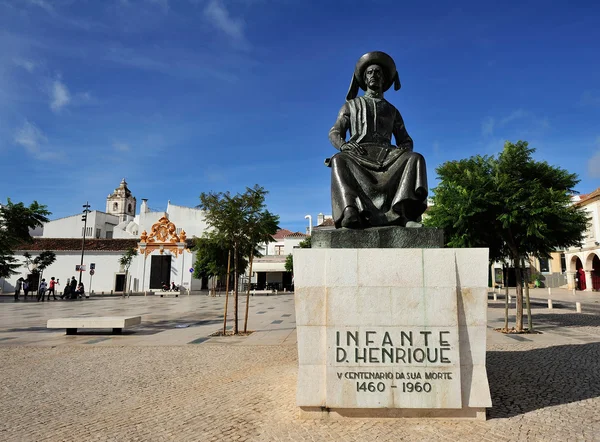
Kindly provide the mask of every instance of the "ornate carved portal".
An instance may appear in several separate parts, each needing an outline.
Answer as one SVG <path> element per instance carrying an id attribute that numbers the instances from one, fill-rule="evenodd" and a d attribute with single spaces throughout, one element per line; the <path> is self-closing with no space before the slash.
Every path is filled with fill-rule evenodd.
<path id="1" fill-rule="evenodd" d="M 139 247 L 140 253 L 146 257 L 157 249 L 161 255 L 166 251 L 169 251 L 176 256 L 182 254 L 186 249 L 186 233 L 182 230 L 178 235 L 176 232 L 176 227 L 174 223 L 170 222 L 166 216 L 162 216 L 152 227 L 149 235 L 144 229 L 140 237 Z"/>

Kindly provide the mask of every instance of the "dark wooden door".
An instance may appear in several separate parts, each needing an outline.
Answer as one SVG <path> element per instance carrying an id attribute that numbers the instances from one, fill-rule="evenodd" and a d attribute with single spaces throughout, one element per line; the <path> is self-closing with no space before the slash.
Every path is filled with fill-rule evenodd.
<path id="1" fill-rule="evenodd" d="M 284 272 L 282 278 L 282 282 L 283 288 L 289 290 L 287 291 L 293 290 L 292 281 L 292 273 L 290 272 Z"/>
<path id="2" fill-rule="evenodd" d="M 266 286 L 266 272 L 257 272 L 257 289 L 260 290 L 264 290 Z"/>
<path id="3" fill-rule="evenodd" d="M 125 280 L 125 275 L 123 274 L 117 274 L 115 278 L 115 292 L 121 292 L 124 290 Z"/>
<path id="4" fill-rule="evenodd" d="M 171 264 L 171 256 L 169 255 L 167 256 L 151 256 L 152 260 L 151 261 L 150 286 L 150 289 L 160 289 L 163 283 L 170 286 Z"/>

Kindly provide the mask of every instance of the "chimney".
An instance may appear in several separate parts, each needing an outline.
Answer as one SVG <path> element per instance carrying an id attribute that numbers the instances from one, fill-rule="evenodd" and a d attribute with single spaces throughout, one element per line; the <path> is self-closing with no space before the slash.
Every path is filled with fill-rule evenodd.
<path id="1" fill-rule="evenodd" d="M 317 219 L 317 225 L 322 225 L 325 219 L 325 218 L 323 213 L 319 213 Z"/>
<path id="2" fill-rule="evenodd" d="M 140 213 L 146 213 L 149 211 L 147 203 L 148 199 L 143 197 L 142 202 L 140 209 Z"/>

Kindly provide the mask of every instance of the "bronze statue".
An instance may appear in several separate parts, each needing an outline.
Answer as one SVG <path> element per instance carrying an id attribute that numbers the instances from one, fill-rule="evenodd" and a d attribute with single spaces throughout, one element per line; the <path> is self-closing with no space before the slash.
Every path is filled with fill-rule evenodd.
<path id="1" fill-rule="evenodd" d="M 407 132 L 402 118 L 398 110 L 384 98 L 384 94 L 393 84 L 395 90 L 400 90 L 400 82 L 394 61 L 389 55 L 378 51 L 365 54 L 358 60 L 345 103 L 338 115 L 337 120 L 329 133 L 330 142 L 341 151 L 325 162 L 332 170 L 332 213 L 336 228 L 360 228 L 393 225 L 408 227 L 421 227 L 420 219 L 427 206 L 426 201 L 428 192 L 425 161 L 422 155 L 413 152 L 413 141 Z M 366 92 L 363 96 L 357 97 L 359 87 Z M 391 135 L 395 136 L 396 146 L 391 144 Z M 346 142 L 346 134 L 349 130 L 350 138 Z"/>

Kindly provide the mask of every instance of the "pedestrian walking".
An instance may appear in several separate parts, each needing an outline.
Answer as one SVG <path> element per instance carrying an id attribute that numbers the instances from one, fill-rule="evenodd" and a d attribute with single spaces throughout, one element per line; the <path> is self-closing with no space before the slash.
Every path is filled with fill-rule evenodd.
<path id="1" fill-rule="evenodd" d="M 14 297 L 15 301 L 19 301 L 19 297 L 22 286 L 22 284 L 23 278 L 21 277 L 16 281 L 15 290 L 15 295 Z"/>
<path id="2" fill-rule="evenodd" d="M 57 300 L 55 293 L 55 288 L 56 284 L 55 277 L 51 277 L 50 279 L 49 286 L 47 293 L 47 299 L 49 302 L 50 298 L 51 293 L 53 297 L 53 300 Z"/>
<path id="3" fill-rule="evenodd" d="M 38 303 L 40 300 L 40 298 L 43 303 L 44 301 L 45 293 L 47 289 L 47 284 L 44 279 L 43 278 L 39 286 L 37 295 L 37 299 Z"/>
<path id="4" fill-rule="evenodd" d="M 29 281 L 26 276 L 26 278 L 23 281 L 22 286 L 24 294 L 24 300 L 26 300 L 30 290 L 30 285 Z"/>
<path id="5" fill-rule="evenodd" d="M 77 282 L 74 276 L 71 278 L 70 285 L 70 299 L 76 299 L 77 297 L 76 291 L 77 287 Z"/>
<path id="6" fill-rule="evenodd" d="M 66 281 L 67 281 L 64 288 L 63 293 L 60 297 L 62 299 L 69 299 L 70 291 L 70 281 L 68 277 L 67 276 Z"/>

